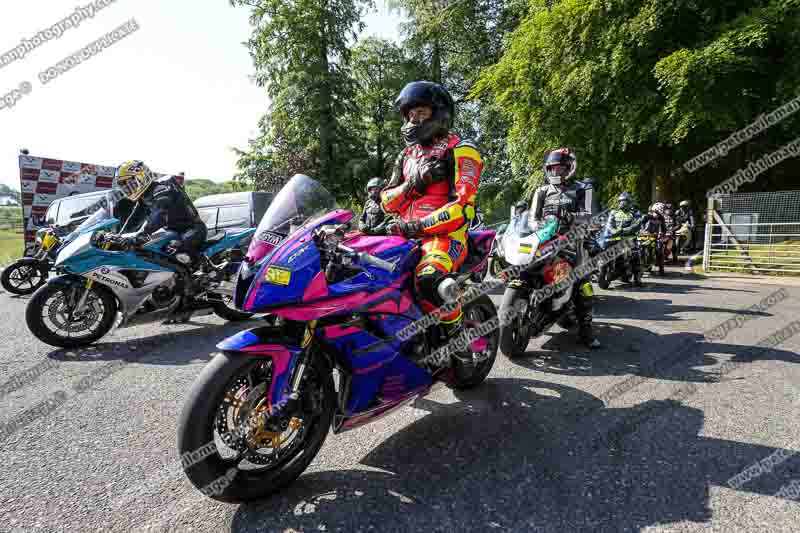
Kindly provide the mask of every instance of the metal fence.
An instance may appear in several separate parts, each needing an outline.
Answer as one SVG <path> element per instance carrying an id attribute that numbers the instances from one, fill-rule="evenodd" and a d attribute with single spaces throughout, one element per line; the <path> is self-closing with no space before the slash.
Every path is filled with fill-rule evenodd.
<path id="1" fill-rule="evenodd" d="M 800 275 L 800 191 L 777 191 L 769 192 L 732 194 L 709 200 L 704 250 L 704 270 L 730 270 Z"/>

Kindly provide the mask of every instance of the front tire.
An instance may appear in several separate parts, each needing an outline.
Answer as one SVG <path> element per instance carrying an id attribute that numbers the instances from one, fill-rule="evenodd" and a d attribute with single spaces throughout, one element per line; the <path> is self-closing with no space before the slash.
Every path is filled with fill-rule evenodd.
<path id="1" fill-rule="evenodd" d="M 234 469 L 236 474 L 217 493 L 208 495 L 213 499 L 228 503 L 240 503 L 260 499 L 279 491 L 297 479 L 313 460 L 327 437 L 336 406 L 336 393 L 331 372 L 322 357 L 318 355 L 312 359 L 306 371 L 310 378 L 311 386 L 301 389 L 301 401 L 311 401 L 310 396 L 319 401 L 320 412 L 301 421 L 305 430 L 297 444 L 292 440 L 286 456 L 280 458 L 275 465 L 259 469 L 268 463 L 262 461 L 265 456 L 248 447 L 241 459 L 224 458 L 220 453 L 220 443 L 242 446 L 237 436 L 230 441 L 224 440 L 220 430 L 230 426 L 221 425 L 221 421 L 241 421 L 243 408 L 251 407 L 243 416 L 248 418 L 258 405 L 249 403 L 252 395 L 256 401 L 268 389 L 272 366 L 272 360 L 229 353 L 220 353 L 203 370 L 189 392 L 180 417 L 178 427 L 178 447 L 181 457 L 186 457 L 199 450 L 208 450 L 209 444 L 214 443 L 213 451 L 193 464 L 184 464 L 184 471 L 193 485 L 201 490 L 210 486 Z M 269 373 L 264 375 L 267 388 L 261 391 L 259 383 L 244 378 L 261 368 L 267 368 Z M 251 460 L 258 468 L 241 468 L 241 461 Z"/>
<path id="2" fill-rule="evenodd" d="M 32 294 L 47 282 L 49 268 L 38 264 L 33 264 L 29 261 L 25 262 L 20 261 L 16 261 L 4 269 L 0 278 L 0 282 L 5 290 L 13 294 L 22 296 Z"/>
<path id="3" fill-rule="evenodd" d="M 41 341 L 49 345 L 62 348 L 76 348 L 90 345 L 107 334 L 113 326 L 116 318 L 117 304 L 115 296 L 107 289 L 97 284 L 92 287 L 86 303 L 88 318 L 82 322 L 80 318 L 69 321 L 69 305 L 65 302 L 69 297 L 69 292 L 80 287 L 84 280 L 78 279 L 71 283 L 47 283 L 35 292 L 27 306 L 25 316 L 27 325 L 32 334 Z M 82 336 L 70 336 L 71 330 L 77 328 L 82 324 L 96 327 L 89 329 L 88 333 Z M 69 329 L 55 330 L 59 325 Z M 51 324 L 45 320 L 45 311 Z M 66 335 L 57 332 L 64 331 Z"/>
<path id="4" fill-rule="evenodd" d="M 506 288 L 500 308 L 500 350 L 509 358 L 513 358 L 518 357 L 524 354 L 530 339 L 530 325 L 527 313 L 518 313 L 507 325 L 502 318 L 510 313 L 516 313 L 518 308 L 519 302 L 527 300 L 527 291 L 519 289 Z"/>

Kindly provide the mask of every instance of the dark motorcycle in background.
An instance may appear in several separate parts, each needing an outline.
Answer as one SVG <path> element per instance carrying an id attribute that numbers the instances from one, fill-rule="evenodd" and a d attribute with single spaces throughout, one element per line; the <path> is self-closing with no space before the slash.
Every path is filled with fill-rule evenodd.
<path id="1" fill-rule="evenodd" d="M 599 286 L 604 290 L 609 288 L 611 282 L 618 279 L 626 283 L 630 283 L 632 279 L 636 286 L 642 286 L 642 269 L 640 268 L 638 273 L 633 274 L 632 262 L 637 259 L 641 262 L 642 253 L 637 234 L 627 228 L 611 234 L 605 229 L 598 242 L 600 249 L 606 251 L 615 246 L 626 244 L 631 248 L 619 255 L 611 262 L 600 267 L 597 277 Z"/>

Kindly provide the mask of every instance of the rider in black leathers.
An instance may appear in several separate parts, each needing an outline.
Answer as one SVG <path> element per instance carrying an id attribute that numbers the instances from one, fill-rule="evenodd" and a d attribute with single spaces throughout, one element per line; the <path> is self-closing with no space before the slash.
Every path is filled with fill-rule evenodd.
<path id="1" fill-rule="evenodd" d="M 685 200 L 680 202 L 678 210 L 675 213 L 675 219 L 676 225 L 679 229 L 683 224 L 687 224 L 689 229 L 689 237 L 684 247 L 684 250 L 689 251 L 693 251 L 695 248 L 695 220 L 689 200 Z"/>
<path id="2" fill-rule="evenodd" d="M 207 229 L 193 204 L 184 190 L 173 177 L 167 177 L 156 180 L 154 174 L 140 161 L 126 162 L 117 169 L 117 183 L 127 194 L 129 199 L 136 202 L 134 209 L 120 233 L 130 229 L 128 222 L 139 219 L 144 211 L 148 212 L 146 223 L 129 239 L 133 245 L 140 245 L 149 240 L 152 233 L 162 228 L 178 233 L 177 237 L 166 249 L 172 256 L 178 267 L 178 293 L 183 292 L 190 298 L 194 292 L 191 275 L 198 265 L 201 248 L 207 237 Z"/>
<path id="3" fill-rule="evenodd" d="M 606 232 L 610 235 L 634 235 L 638 233 L 644 220 L 641 214 L 637 208 L 631 195 L 627 192 L 623 192 L 618 197 L 618 208 L 612 211 L 606 224 Z M 634 241 L 634 250 L 630 258 L 629 269 L 629 274 L 633 276 L 635 286 L 642 286 L 641 257 L 638 242 Z"/>
<path id="4" fill-rule="evenodd" d="M 659 239 L 662 235 L 666 233 L 666 224 L 662 214 L 651 207 L 645 217 L 641 232 L 647 234 L 652 235 Z M 664 252 L 659 241 L 656 244 L 656 262 L 659 269 L 659 275 L 663 276 L 665 274 L 664 265 Z"/>
<path id="5" fill-rule="evenodd" d="M 532 214 L 529 219 L 532 224 L 537 226 L 550 216 L 558 218 L 565 226 L 571 222 L 565 219 L 566 213 L 585 218 L 591 217 L 593 205 L 593 187 L 591 182 L 569 182 L 570 178 L 574 175 L 577 166 L 575 155 L 567 148 L 561 148 L 550 153 L 545 160 L 544 165 L 546 184 L 536 189 L 531 204 Z M 601 346 L 598 340 L 594 337 L 592 329 L 593 309 L 593 293 L 590 276 L 578 281 L 573 291 L 573 301 L 579 326 L 579 337 L 582 343 L 593 349 Z M 573 243 L 581 263 L 589 259 L 583 242 Z"/>
<path id="6" fill-rule="evenodd" d="M 367 191 L 368 195 L 363 212 L 359 220 L 358 228 L 361 232 L 372 235 L 384 235 L 387 219 L 386 215 L 381 206 L 380 192 L 383 187 L 383 180 L 377 177 L 368 180 Z"/>

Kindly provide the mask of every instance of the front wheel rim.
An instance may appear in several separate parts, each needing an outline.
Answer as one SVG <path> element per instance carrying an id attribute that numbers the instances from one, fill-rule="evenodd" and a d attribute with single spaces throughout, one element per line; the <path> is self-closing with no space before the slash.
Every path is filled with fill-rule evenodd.
<path id="1" fill-rule="evenodd" d="M 79 339 L 93 336 L 99 331 L 106 313 L 109 311 L 99 294 L 91 290 L 87 296 L 83 312 L 76 318 L 72 313 L 73 309 L 68 301 L 68 295 L 66 290 L 60 290 L 53 293 L 43 302 L 40 315 L 45 327 L 59 337 L 70 339 Z M 81 332 L 87 332 L 81 336 Z"/>
<path id="2" fill-rule="evenodd" d="M 43 276 L 38 268 L 28 265 L 22 265 L 14 269 L 9 276 L 9 281 L 12 286 L 18 289 L 22 289 L 25 288 L 29 290 L 37 286 L 41 283 Z M 28 287 L 23 287 L 24 282 L 28 283 Z M 30 280 L 35 279 L 35 282 Z"/>
<path id="3" fill-rule="evenodd" d="M 274 427 L 267 427 L 264 415 L 268 409 L 267 398 L 272 372 L 272 360 L 263 360 L 249 365 L 232 378 L 224 390 L 222 399 L 215 410 L 212 428 L 212 439 L 215 443 L 217 456 L 228 467 L 256 475 L 270 474 L 281 469 L 292 461 L 305 447 L 321 414 L 305 410 L 277 420 L 267 416 L 268 422 Z M 303 389 L 302 395 L 313 395 L 312 401 L 321 402 L 322 384 L 317 380 L 312 390 Z M 310 368 L 306 370 L 307 375 L 312 373 Z"/>

